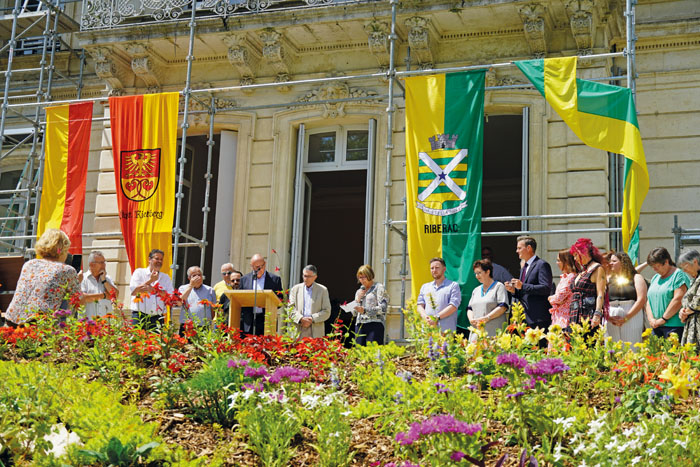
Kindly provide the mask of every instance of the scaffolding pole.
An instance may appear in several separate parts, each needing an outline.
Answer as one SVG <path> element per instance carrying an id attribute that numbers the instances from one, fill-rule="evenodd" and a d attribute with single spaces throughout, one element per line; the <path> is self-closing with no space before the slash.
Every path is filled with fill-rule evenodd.
<path id="1" fill-rule="evenodd" d="M 178 190 L 176 196 L 176 209 L 173 246 L 171 270 L 173 275 L 177 274 L 178 268 L 177 259 L 179 239 L 182 234 L 182 230 L 180 226 L 183 194 L 182 190 L 184 178 L 187 132 L 189 125 L 188 118 L 189 104 L 191 93 L 191 83 L 192 65 L 194 58 L 194 42 L 196 23 L 195 17 L 196 13 L 196 0 L 192 0 L 192 11 L 189 26 L 189 45 L 187 59 L 187 70 L 185 87 L 182 93 L 184 96 L 184 110 L 182 127 L 181 148 L 179 160 Z"/>

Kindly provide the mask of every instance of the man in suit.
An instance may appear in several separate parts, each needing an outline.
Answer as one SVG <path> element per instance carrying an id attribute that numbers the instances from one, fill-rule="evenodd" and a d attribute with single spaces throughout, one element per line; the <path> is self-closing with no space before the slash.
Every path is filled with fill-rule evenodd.
<path id="1" fill-rule="evenodd" d="M 328 291 L 326 287 L 315 282 L 317 278 L 317 268 L 313 265 L 307 265 L 303 270 L 303 282 L 294 286 L 291 290 L 289 296 L 289 303 L 293 307 L 291 315 L 293 322 L 297 324 L 297 328 L 301 337 L 323 337 L 325 333 L 324 322 L 330 317 L 331 307 Z"/>
<path id="2" fill-rule="evenodd" d="M 547 297 L 552 294 L 553 286 L 551 266 L 544 260 L 535 255 L 537 244 L 534 238 L 527 236 L 522 236 L 517 239 L 516 251 L 523 264 L 519 279 L 514 278 L 505 285 L 507 290 L 524 305 L 527 325 L 532 328 L 539 327 L 546 330 L 551 324 L 550 304 Z"/>
<path id="3" fill-rule="evenodd" d="M 250 260 L 251 272 L 243 276 L 240 287 L 241 290 L 271 290 L 278 292 L 282 290 L 281 277 L 266 271 L 266 262 L 263 256 L 259 254 L 254 254 Z M 241 318 L 240 329 L 244 335 L 252 334 L 257 335 L 263 335 L 265 324 L 265 309 L 261 307 L 243 307 L 241 310 Z"/>

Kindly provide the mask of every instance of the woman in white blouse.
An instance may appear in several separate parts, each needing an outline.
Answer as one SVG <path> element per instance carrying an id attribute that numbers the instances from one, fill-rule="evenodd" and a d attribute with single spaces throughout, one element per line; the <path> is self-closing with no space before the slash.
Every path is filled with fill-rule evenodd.
<path id="1" fill-rule="evenodd" d="M 481 286 L 476 287 L 473 291 L 467 310 L 469 320 L 472 326 L 476 328 L 483 326 L 488 336 L 494 336 L 506 321 L 506 314 L 508 297 L 504 284 L 493 279 L 493 266 L 490 260 L 485 259 L 474 261 L 473 268 L 474 273 Z M 475 341 L 478 337 L 474 334 L 470 334 L 470 341 Z"/>

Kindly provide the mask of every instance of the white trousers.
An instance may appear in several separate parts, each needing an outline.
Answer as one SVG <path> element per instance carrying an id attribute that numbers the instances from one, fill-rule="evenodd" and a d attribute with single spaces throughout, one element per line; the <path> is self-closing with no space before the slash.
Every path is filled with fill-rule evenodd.
<path id="1" fill-rule="evenodd" d="M 631 319 L 621 326 L 617 326 L 610 323 L 606 323 L 606 336 L 611 336 L 613 341 L 620 341 L 629 342 L 633 344 L 642 342 L 642 333 L 644 330 L 644 309 L 642 309 Z M 613 317 L 624 317 L 634 304 L 635 300 L 629 300 L 625 301 L 614 301 L 610 303 L 609 315 Z"/>

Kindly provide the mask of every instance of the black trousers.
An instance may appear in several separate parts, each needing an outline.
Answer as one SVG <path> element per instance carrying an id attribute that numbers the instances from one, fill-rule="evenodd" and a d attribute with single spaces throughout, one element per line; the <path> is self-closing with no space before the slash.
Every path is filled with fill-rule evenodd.
<path id="1" fill-rule="evenodd" d="M 355 345 L 366 346 L 368 342 L 376 342 L 380 345 L 384 345 L 384 324 L 377 322 L 370 322 L 370 323 L 357 324 L 356 330 Z"/>

